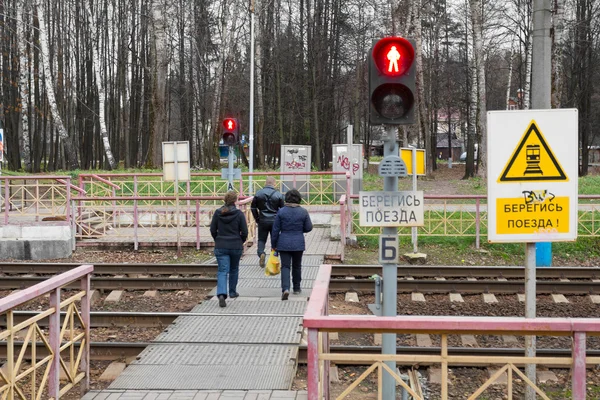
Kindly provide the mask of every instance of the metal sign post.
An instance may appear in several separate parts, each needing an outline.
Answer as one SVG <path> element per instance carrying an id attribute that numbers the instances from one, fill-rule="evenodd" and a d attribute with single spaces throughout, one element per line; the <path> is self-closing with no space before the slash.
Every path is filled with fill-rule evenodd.
<path id="1" fill-rule="evenodd" d="M 397 262 L 382 264 L 383 276 L 383 316 L 391 316 L 395 317 L 397 313 L 397 270 L 398 266 Z M 386 127 L 386 139 L 384 142 L 384 157 L 391 155 L 397 156 L 399 149 L 396 139 L 396 127 Z M 396 399 L 396 383 L 394 378 L 388 373 L 384 371 L 383 380 L 383 398 L 388 399 Z M 396 355 L 396 334 L 382 334 L 382 354 L 387 354 Z M 384 179 L 384 191 L 389 192 L 396 192 L 398 189 L 398 176 L 386 176 Z M 383 227 L 383 236 L 394 236 L 397 238 L 398 232 L 397 227 Z M 394 372 L 396 369 L 396 361 L 386 361 L 387 366 Z M 396 246 L 396 254 L 399 252 Z M 399 244 L 396 239 L 395 245 Z"/>
<path id="2" fill-rule="evenodd" d="M 420 226 L 424 225 L 423 198 L 423 192 L 411 191 L 398 191 L 398 177 L 407 177 L 407 170 L 404 161 L 398 156 L 399 152 L 395 127 L 387 127 L 384 143 L 384 157 L 379 166 L 379 174 L 384 180 L 384 191 L 364 192 L 359 192 L 360 220 L 360 226 L 374 226 L 383 227 L 383 232 L 379 239 L 379 260 L 382 265 L 383 273 L 383 299 L 382 316 L 396 316 L 397 312 L 398 229 L 399 226 Z M 388 373 L 384 371 L 382 393 L 384 399 L 395 399 L 396 387 L 396 380 Z M 382 349 L 382 354 L 396 355 L 396 334 L 383 334 Z M 386 365 L 394 372 L 396 368 L 396 361 L 386 361 Z"/>
<path id="3" fill-rule="evenodd" d="M 233 146 L 229 146 L 228 163 L 228 191 L 230 191 L 234 190 L 233 184 L 234 174 L 234 170 L 233 166 L 234 162 L 233 155 L 234 157 L 234 148 Z"/>
<path id="4" fill-rule="evenodd" d="M 189 142 L 185 141 L 181 142 L 162 142 L 163 158 L 163 179 L 166 181 L 174 181 L 174 191 L 176 204 L 175 207 L 176 230 L 177 242 L 177 255 L 181 256 L 180 222 L 179 203 L 179 181 L 190 181 L 189 156 Z"/>
<path id="5" fill-rule="evenodd" d="M 525 318 L 536 318 L 536 242 L 573 241 L 577 239 L 578 209 L 578 153 L 577 149 L 578 113 L 576 109 L 559 109 L 554 110 L 503 111 L 488 112 L 488 148 L 495 150 L 488 153 L 488 241 L 492 243 L 503 242 L 513 243 L 526 242 L 525 261 Z M 526 357 L 536 357 L 536 336 L 525 336 L 525 353 Z M 535 382 L 536 364 L 528 364 L 525 369 L 528 378 Z"/>
<path id="6" fill-rule="evenodd" d="M 4 161 L 4 133 L 2 128 L 0 128 L 0 176 L 2 173 L 2 164 Z"/>

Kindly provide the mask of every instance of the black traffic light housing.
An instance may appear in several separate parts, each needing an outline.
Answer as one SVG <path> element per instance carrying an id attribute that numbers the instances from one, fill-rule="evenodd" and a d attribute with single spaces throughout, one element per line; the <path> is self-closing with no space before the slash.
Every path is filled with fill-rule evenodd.
<path id="1" fill-rule="evenodd" d="M 239 143 L 239 126 L 237 118 L 225 118 L 223 121 L 223 131 L 222 136 L 223 144 L 230 146 L 233 146 Z"/>
<path id="2" fill-rule="evenodd" d="M 415 58 L 415 40 L 398 37 L 387 37 L 379 40 L 373 45 L 369 55 L 369 104 L 370 108 L 369 119 L 372 125 L 390 124 L 392 125 L 413 124 L 415 120 L 416 89 L 415 78 L 416 63 Z"/>

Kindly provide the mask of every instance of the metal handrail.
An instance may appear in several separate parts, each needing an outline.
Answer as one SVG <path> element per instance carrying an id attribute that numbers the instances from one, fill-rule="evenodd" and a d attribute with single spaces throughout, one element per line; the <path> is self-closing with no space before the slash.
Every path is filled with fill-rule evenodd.
<path id="1" fill-rule="evenodd" d="M 308 400 L 316 400 L 322 398 L 323 392 L 328 399 L 328 381 L 329 362 L 340 362 L 350 360 L 375 363 L 371 368 L 379 367 L 380 372 L 386 367 L 382 361 L 397 361 L 418 363 L 434 363 L 442 365 L 442 399 L 448 399 L 448 383 L 447 379 L 448 367 L 454 362 L 506 364 L 502 370 L 508 372 L 510 378 L 512 373 L 521 374 L 513 365 L 517 362 L 556 365 L 570 364 L 572 368 L 572 387 L 573 399 L 585 399 L 586 389 L 586 365 L 598 364 L 600 357 L 586 357 L 586 336 L 600 336 L 600 318 L 545 318 L 487 317 L 423 316 L 409 316 L 381 317 L 366 315 L 328 315 L 329 283 L 332 265 L 322 265 L 314 282 L 311 295 L 303 321 L 303 326 L 308 329 Z M 574 345 L 571 357 L 546 358 L 532 357 L 499 357 L 493 360 L 482 360 L 480 356 L 453 356 L 447 354 L 447 338 L 448 334 L 497 334 L 551 336 L 572 336 Z M 442 335 L 442 354 L 438 356 L 392 355 L 336 355 L 328 353 L 329 341 L 327 332 L 343 332 L 400 333 L 423 334 L 433 333 Z M 496 376 L 491 378 L 471 398 L 495 381 Z M 535 382 L 531 382 L 520 375 L 529 385 L 535 388 Z"/>
<path id="2" fill-rule="evenodd" d="M 90 300 L 90 277 L 94 269 L 92 265 L 82 265 L 38 284 L 0 299 L 0 314 L 6 314 L 6 330 L 0 333 L 0 340 L 7 340 L 7 356 L 6 371 L 0 373 L 5 384 L 0 386 L 0 393 L 4 392 L 11 400 L 18 393 L 20 397 L 23 392 L 18 385 L 21 380 L 31 375 L 33 384 L 29 394 L 32 399 L 40 398 L 40 394 L 47 383 L 49 396 L 56 399 L 67 392 L 81 381 L 85 389 L 89 389 Z M 31 342 L 34 349 L 38 335 L 51 354 L 38 362 L 34 351 L 32 355 L 31 367 L 21 373 L 23 354 L 21 350 L 16 359 L 15 338 L 16 334 L 24 329 L 28 331 L 24 342 Z M 49 309 L 18 324 L 14 323 L 13 309 L 48 293 L 50 294 Z M 80 291 L 61 302 L 61 292 L 63 287 L 77 280 L 80 280 Z M 68 382 L 61 389 L 60 382 L 60 374 L 61 367 L 70 366 L 65 370 Z M 47 336 L 37 323 L 47 317 L 49 324 Z M 36 374 L 40 369 L 43 375 L 40 388 L 35 388 Z M 62 327 L 60 320 L 61 308 L 67 308 L 65 323 Z M 75 318 L 81 323 L 81 333 L 75 329 Z M 78 354 L 75 355 L 74 345 L 80 343 Z M 69 337 L 65 344 L 60 342 L 63 337 Z M 74 304 L 80 301 L 80 311 Z M 67 356 L 61 356 L 62 351 L 66 352 Z M 62 358 L 70 357 L 65 362 Z"/>

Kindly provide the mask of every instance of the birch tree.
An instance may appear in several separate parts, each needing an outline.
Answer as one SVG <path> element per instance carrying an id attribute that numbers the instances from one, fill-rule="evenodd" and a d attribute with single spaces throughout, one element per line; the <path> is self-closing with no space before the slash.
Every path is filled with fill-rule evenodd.
<path id="1" fill-rule="evenodd" d="M 42 56 L 42 69 L 48 104 L 52 114 L 52 121 L 58 132 L 58 136 L 64 145 L 66 161 L 71 169 L 77 169 L 79 165 L 77 154 L 75 148 L 62 120 L 58 107 L 53 84 L 52 68 L 50 64 L 49 47 L 47 32 L 48 27 L 45 21 L 44 9 L 36 3 L 35 8 L 39 23 L 40 48 Z"/>
<path id="2" fill-rule="evenodd" d="M 29 115 L 30 111 L 29 102 L 29 86 L 30 78 L 29 56 L 27 46 L 27 32 L 28 18 L 25 20 L 29 6 L 27 1 L 23 0 L 17 7 L 16 19 L 18 35 L 17 39 L 19 44 L 19 84 L 20 104 L 18 105 L 21 113 L 21 135 L 23 146 L 23 157 L 26 171 L 31 171 L 31 148 L 30 143 L 31 141 L 29 127 Z"/>
<path id="3" fill-rule="evenodd" d="M 476 85 L 477 91 L 476 126 L 476 131 L 479 139 L 478 154 L 478 158 L 479 162 L 478 175 L 485 179 L 487 175 L 487 158 L 486 105 L 485 68 L 484 60 L 483 43 L 483 0 L 469 0 L 470 12 L 472 22 L 474 50 L 473 54 L 477 81 L 472 83 Z"/>
<path id="4" fill-rule="evenodd" d="M 94 26 L 100 27 L 101 23 L 94 24 L 90 4 L 85 8 L 90 34 L 93 37 L 92 42 L 92 67 L 94 71 L 98 95 L 99 110 L 98 115 L 101 136 L 104 152 L 110 169 L 115 169 L 117 164 L 112 153 L 106 124 L 105 105 L 106 96 L 104 84 L 104 81 L 101 74 L 101 68 L 99 62 L 100 58 L 98 52 L 100 45 L 98 30 L 99 28 L 94 30 Z"/>
<path id="5" fill-rule="evenodd" d="M 150 156 L 146 159 L 154 167 L 160 166 L 162 162 L 162 143 L 164 139 L 167 128 L 166 82 L 169 62 L 168 41 L 168 34 L 167 36 L 168 25 L 167 21 L 169 16 L 169 1 L 165 0 L 153 0 L 151 9 L 152 17 L 152 73 L 151 77 L 152 99 L 152 111 L 150 125 L 150 142 L 149 146 Z"/>

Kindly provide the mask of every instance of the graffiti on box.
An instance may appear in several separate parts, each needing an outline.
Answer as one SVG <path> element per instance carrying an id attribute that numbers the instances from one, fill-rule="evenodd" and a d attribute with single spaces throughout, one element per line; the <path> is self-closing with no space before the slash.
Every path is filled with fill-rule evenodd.
<path id="1" fill-rule="evenodd" d="M 292 160 L 290 161 L 286 161 L 285 164 L 286 168 L 290 170 L 301 170 L 306 168 L 307 155 L 298 154 L 299 150 L 297 149 L 288 149 L 287 151 L 290 156 L 291 154 Z"/>
<path id="2" fill-rule="evenodd" d="M 355 160 L 352 164 L 348 156 L 344 155 L 339 155 L 341 156 L 338 156 L 337 162 L 341 167 L 347 171 L 353 170 L 352 171 L 352 175 L 356 175 L 356 173 L 360 168 L 360 164 Z"/>

